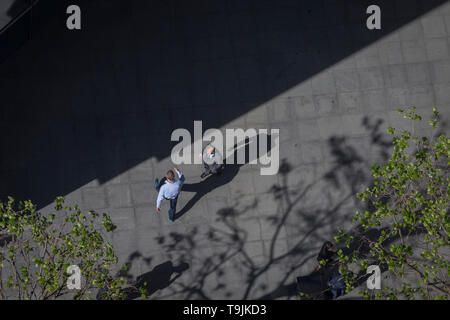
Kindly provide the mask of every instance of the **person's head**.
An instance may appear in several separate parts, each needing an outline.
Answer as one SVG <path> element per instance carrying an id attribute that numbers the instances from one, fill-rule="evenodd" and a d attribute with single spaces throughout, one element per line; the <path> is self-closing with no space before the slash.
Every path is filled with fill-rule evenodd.
<path id="1" fill-rule="evenodd" d="M 326 241 L 323 245 L 320 251 L 319 255 L 322 256 L 326 256 L 328 252 L 333 250 L 333 245 L 330 241 Z"/>
<path id="2" fill-rule="evenodd" d="M 171 170 L 169 170 L 168 172 L 167 170 L 166 177 L 169 182 L 173 182 L 175 177 L 175 175 L 173 171 Z"/>
<path id="3" fill-rule="evenodd" d="M 215 152 L 215 148 L 213 146 L 209 146 L 206 151 L 207 154 L 210 155 L 214 154 Z"/>

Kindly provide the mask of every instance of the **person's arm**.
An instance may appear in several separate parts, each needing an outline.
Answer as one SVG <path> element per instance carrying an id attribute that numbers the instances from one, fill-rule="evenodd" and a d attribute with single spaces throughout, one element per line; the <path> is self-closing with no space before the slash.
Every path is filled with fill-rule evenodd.
<path id="1" fill-rule="evenodd" d="M 178 174 L 179 179 L 183 184 L 185 180 L 185 178 L 181 171 L 180 171 L 176 168 L 174 168 L 175 172 Z"/>
<path id="2" fill-rule="evenodd" d="M 156 205 L 157 211 L 160 211 L 162 201 L 164 198 L 163 196 L 164 184 L 160 189 L 158 194 L 157 201 Z"/>

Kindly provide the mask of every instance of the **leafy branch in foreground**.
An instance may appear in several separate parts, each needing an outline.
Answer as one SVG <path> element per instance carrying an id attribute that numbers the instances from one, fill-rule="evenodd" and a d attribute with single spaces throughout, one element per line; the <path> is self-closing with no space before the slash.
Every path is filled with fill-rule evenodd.
<path id="1" fill-rule="evenodd" d="M 0 203 L 0 299 L 56 299 L 62 296 L 70 297 L 74 299 L 91 299 L 94 289 L 102 289 L 102 298 L 107 299 L 118 299 L 125 298 L 123 287 L 125 280 L 118 276 L 111 276 L 111 269 L 119 262 L 111 244 L 104 240 L 105 232 L 111 232 L 116 228 L 107 214 L 101 215 L 94 211 L 83 213 L 76 204 L 72 207 L 64 205 L 64 197 L 58 197 L 55 201 L 55 213 L 47 214 L 41 214 L 30 201 L 16 203 L 13 198 L 9 197 L 7 203 Z M 70 275 L 66 272 L 70 265 L 77 265 L 81 272 L 81 288 L 77 290 L 69 290 L 66 285 Z"/>
<path id="2" fill-rule="evenodd" d="M 444 133 L 433 137 L 417 137 L 414 133 L 415 123 L 422 121 L 421 115 L 416 114 L 415 107 L 405 111 L 399 110 L 400 115 L 412 122 L 412 132 L 405 130 L 397 134 L 394 128 L 389 127 L 387 131 L 393 136 L 392 142 L 394 147 L 391 157 L 382 165 L 372 165 L 371 170 L 375 179 L 371 186 L 356 196 L 367 205 L 365 210 L 357 212 L 353 221 L 359 224 L 358 229 L 362 231 L 357 235 L 340 231 L 335 238 L 337 242 L 345 242 L 349 249 L 352 242 L 357 242 L 357 247 L 344 254 L 344 249 L 338 252 L 340 262 L 354 266 L 354 272 L 341 269 L 346 279 L 347 293 L 356 286 L 370 263 L 379 265 L 391 282 L 383 281 L 382 289 L 376 292 L 375 299 L 448 299 L 450 294 L 449 269 L 449 215 L 450 181 L 449 173 L 450 141 Z M 430 127 L 439 128 L 439 113 L 433 107 L 433 117 L 429 122 Z M 368 298 L 370 293 L 366 290 L 359 293 Z M 369 231 L 376 231 L 376 237 L 368 236 Z"/>

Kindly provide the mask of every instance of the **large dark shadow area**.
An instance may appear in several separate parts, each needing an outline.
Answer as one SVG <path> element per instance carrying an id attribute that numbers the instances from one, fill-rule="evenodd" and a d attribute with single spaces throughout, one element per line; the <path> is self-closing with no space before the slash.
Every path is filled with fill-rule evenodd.
<path id="1" fill-rule="evenodd" d="M 43 10 L 35 15 L 38 21 L 47 21 L 21 49 L 8 57 L 0 66 L 0 140 L 2 147 L 0 158 L 0 199 L 10 194 L 19 199 L 32 199 L 39 207 L 50 203 L 55 196 L 68 194 L 96 178 L 103 184 L 151 156 L 159 160 L 169 156 L 174 143 L 170 142 L 170 132 L 180 127 L 192 130 L 194 120 L 203 120 L 203 129 L 218 128 L 357 51 L 440 5 L 445 0 L 385 0 L 376 2 L 383 8 L 383 29 L 369 32 L 365 25 L 367 7 L 373 1 L 363 0 L 300 0 L 280 1 L 276 0 L 196 1 L 173 0 L 165 1 L 79 0 L 78 4 L 82 10 L 82 30 L 69 31 L 65 24 L 67 16 L 64 10 L 42 20 Z M 58 0 L 58 8 L 65 8 L 71 2 Z"/>

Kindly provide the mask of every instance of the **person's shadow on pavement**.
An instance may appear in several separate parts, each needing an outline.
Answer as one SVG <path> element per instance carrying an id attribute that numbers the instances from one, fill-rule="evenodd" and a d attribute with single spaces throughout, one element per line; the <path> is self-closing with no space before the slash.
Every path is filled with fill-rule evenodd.
<path id="1" fill-rule="evenodd" d="M 175 214 L 175 219 L 179 219 L 186 213 L 205 195 L 219 187 L 229 183 L 235 178 L 239 171 L 241 166 L 250 162 L 255 159 L 249 157 L 249 150 L 253 143 L 256 143 L 256 149 L 257 151 L 256 158 L 263 156 L 270 151 L 272 147 L 271 142 L 271 135 L 263 134 L 259 134 L 255 142 L 254 141 L 250 142 L 247 140 L 239 145 L 235 144 L 233 149 L 234 164 L 226 164 L 226 159 L 224 170 L 218 175 L 211 175 L 204 180 L 197 183 L 190 184 L 186 183 L 183 186 L 183 191 L 192 192 L 196 192 L 195 194 L 181 210 Z M 245 163 L 241 164 L 236 164 L 238 150 L 245 147 Z M 267 153 L 261 154 L 259 148 L 259 143 L 260 139 L 266 139 L 267 143 Z"/>
<path id="2" fill-rule="evenodd" d="M 149 297 L 158 290 L 161 290 L 167 287 L 171 284 L 182 275 L 183 272 L 190 268 L 188 263 L 181 263 L 175 267 L 171 261 L 167 261 L 163 263 L 156 266 L 150 271 L 137 277 L 136 281 L 133 287 L 128 289 L 127 296 L 128 299 L 135 299 L 141 296 L 139 289 L 141 288 L 146 290 Z M 172 278 L 172 274 L 176 273 L 176 276 Z"/>

